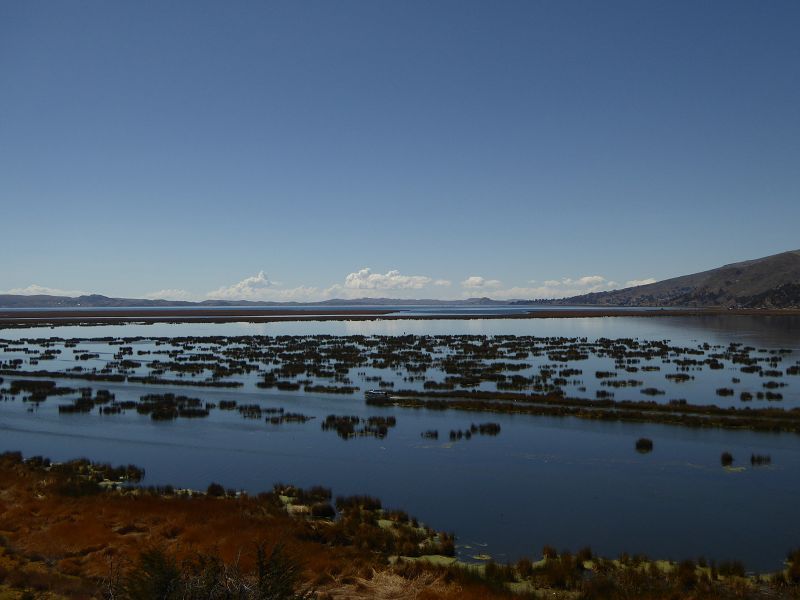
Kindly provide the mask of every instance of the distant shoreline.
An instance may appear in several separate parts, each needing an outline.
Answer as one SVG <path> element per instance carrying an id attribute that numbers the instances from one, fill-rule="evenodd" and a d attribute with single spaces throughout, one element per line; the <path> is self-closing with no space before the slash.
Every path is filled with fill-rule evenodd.
<path id="1" fill-rule="evenodd" d="M 34 309 L 22 311 L 0 309 L 0 327 L 92 325 L 139 323 L 222 323 L 241 322 L 260 323 L 290 321 L 350 321 L 373 320 L 464 320 L 586 318 L 615 317 L 697 317 L 720 316 L 768 316 L 773 317 L 800 316 L 800 309 L 755 309 L 693 308 L 680 309 L 616 308 L 597 307 L 584 309 L 538 310 L 510 313 L 480 314 L 403 314 L 396 310 L 361 310 L 357 309 L 308 311 L 304 310 L 268 310 L 256 308 L 236 309 L 143 309 L 139 308 L 125 309 L 70 310 Z"/>

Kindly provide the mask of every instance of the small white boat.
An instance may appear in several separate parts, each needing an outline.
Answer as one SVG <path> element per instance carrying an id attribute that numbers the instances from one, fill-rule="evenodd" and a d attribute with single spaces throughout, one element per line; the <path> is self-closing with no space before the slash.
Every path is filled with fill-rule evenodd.
<path id="1" fill-rule="evenodd" d="M 389 392 L 382 390 L 369 390 L 365 392 L 365 400 L 388 400 L 390 397 Z"/>

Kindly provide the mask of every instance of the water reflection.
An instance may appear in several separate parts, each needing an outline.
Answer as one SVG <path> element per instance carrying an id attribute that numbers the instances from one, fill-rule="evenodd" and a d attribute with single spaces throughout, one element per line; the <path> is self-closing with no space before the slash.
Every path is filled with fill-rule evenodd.
<path id="1" fill-rule="evenodd" d="M 800 348 L 800 317 L 750 316 L 732 316 L 721 315 L 704 317 L 609 317 L 533 319 L 467 319 L 340 321 L 293 321 L 262 323 L 189 323 L 171 324 L 165 323 L 95 326 L 84 327 L 74 326 L 39 328 L 0 329 L 0 338 L 10 339 L 50 337 L 165 336 L 296 335 L 320 334 L 339 335 L 392 335 L 415 334 L 443 335 L 452 334 L 557 336 L 597 338 L 638 337 L 644 339 L 668 339 L 680 344 L 702 341 L 717 343 L 742 342 L 756 346 Z"/>

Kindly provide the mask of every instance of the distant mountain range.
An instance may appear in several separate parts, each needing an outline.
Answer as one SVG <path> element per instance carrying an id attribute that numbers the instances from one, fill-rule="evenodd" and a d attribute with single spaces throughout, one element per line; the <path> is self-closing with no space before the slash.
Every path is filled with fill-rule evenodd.
<path id="1" fill-rule="evenodd" d="M 313 306 L 328 307 L 351 306 L 417 306 L 508 305 L 508 301 L 499 301 L 484 297 L 460 300 L 410 299 L 376 298 L 346 299 L 333 299 L 317 302 L 288 302 L 207 300 L 200 302 L 142 299 L 114 298 L 96 294 L 74 297 L 46 295 L 20 295 L 0 294 L 0 308 L 76 308 L 83 307 L 106 308 L 133 307 L 186 307 L 223 306 L 227 307 L 242 306 L 258 307 L 283 306 Z"/>
<path id="2" fill-rule="evenodd" d="M 548 304 L 571 305 L 694 307 L 763 308 L 800 308 L 800 250 L 794 250 L 762 258 L 727 265 L 711 270 L 661 281 L 656 283 L 612 291 L 593 293 L 544 303 Z"/>
<path id="3" fill-rule="evenodd" d="M 758 259 L 731 264 L 711 270 L 669 279 L 652 284 L 604 292 L 593 293 L 555 300 L 524 300 L 500 301 L 485 297 L 462 300 L 406 299 L 386 298 L 336 299 L 309 303 L 205 300 L 201 302 L 114 298 L 94 294 L 75 297 L 43 295 L 0 295 L 0 307 L 8 308 L 133 307 L 272 306 L 315 306 L 324 307 L 353 306 L 469 306 L 578 305 L 624 306 L 779 308 L 800 308 L 800 249 Z"/>

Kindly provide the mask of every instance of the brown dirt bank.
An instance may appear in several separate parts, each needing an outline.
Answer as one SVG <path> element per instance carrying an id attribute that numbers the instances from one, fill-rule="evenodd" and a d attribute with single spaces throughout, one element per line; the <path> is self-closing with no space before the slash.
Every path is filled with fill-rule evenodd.
<path id="1" fill-rule="evenodd" d="M 320 591 L 314 598 L 370 598 L 468 600 L 509 598 L 508 592 L 494 590 L 481 581 L 465 580 L 433 567 L 406 574 L 389 566 L 386 549 L 379 543 L 369 545 L 359 538 L 346 535 L 332 541 L 324 534 L 334 526 L 330 521 L 295 518 L 284 510 L 273 494 L 220 498 L 203 495 L 192 497 L 165 496 L 138 491 L 123 493 L 95 491 L 76 485 L 81 478 L 21 462 L 13 453 L 0 455 L 0 598 L 7 600 L 29 597 L 52 600 L 120 597 L 106 593 L 115 568 L 123 573 L 134 566 L 141 551 L 158 547 L 180 561 L 211 554 L 244 571 L 254 569 L 254 550 L 260 543 L 269 549 L 280 543 L 300 562 L 302 580 Z M 387 586 L 404 590 L 399 595 L 367 594 L 364 590 L 382 591 Z M 191 598 L 233 598 L 225 595 L 191 595 Z M 130 599 L 144 600 L 140 594 Z"/>
<path id="2" fill-rule="evenodd" d="M 800 309 L 730 309 L 716 308 L 694 309 L 609 309 L 605 308 L 585 309 L 541 310 L 509 314 L 458 315 L 436 314 L 423 315 L 415 314 L 396 314 L 397 311 L 383 310 L 360 310 L 356 309 L 307 311 L 294 310 L 232 309 L 218 310 L 196 309 L 168 309 L 146 310 L 132 308 L 121 310 L 48 310 L 12 311 L 0 309 L 0 326 L 10 327 L 121 324 L 136 322 L 155 323 L 187 323 L 196 322 L 219 323 L 242 322 L 260 323 L 286 321 L 373 320 L 441 320 L 528 319 L 626 317 L 681 317 L 730 316 L 800 316 Z"/>

